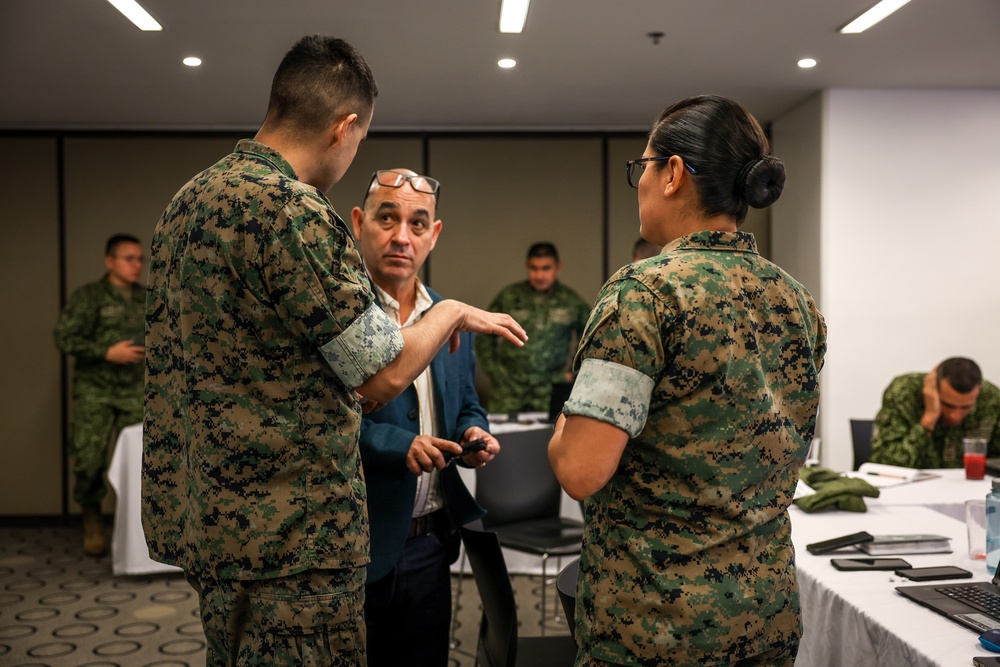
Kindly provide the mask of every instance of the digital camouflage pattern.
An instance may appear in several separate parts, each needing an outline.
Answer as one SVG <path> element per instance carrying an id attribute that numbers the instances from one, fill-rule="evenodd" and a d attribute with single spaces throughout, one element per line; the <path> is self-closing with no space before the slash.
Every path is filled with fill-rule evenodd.
<path id="1" fill-rule="evenodd" d="M 586 323 L 590 310 L 589 305 L 571 289 L 556 281 L 550 293 L 538 293 L 525 281 L 505 287 L 489 305 L 488 311 L 509 313 L 524 329 L 529 338 L 523 347 L 512 346 L 494 336 L 478 336 L 475 343 L 478 362 L 491 379 L 492 387 L 488 407 L 492 413 L 505 413 L 525 411 L 548 411 L 552 385 L 566 380 L 564 375 L 572 358 L 572 343 L 578 339 Z"/>
<path id="2" fill-rule="evenodd" d="M 778 267 L 758 256 L 752 235 L 739 232 L 699 232 L 674 241 L 658 256 L 622 267 L 605 285 L 583 337 L 574 367 L 588 360 L 603 360 L 653 379 L 645 425 L 626 445 L 618 468 L 607 485 L 584 502 L 585 530 L 577 611 L 578 666 L 599 660 L 628 665 L 725 665 L 770 651 L 794 653 L 800 634 L 800 611 L 787 510 L 814 431 L 819 392 L 818 376 L 826 349 L 826 324 L 806 290 Z M 564 412 L 572 414 L 601 391 L 602 375 L 582 369 Z M 627 431 L 632 415 L 616 425 Z M 629 416 L 644 406 L 622 409 Z"/>
<path id="3" fill-rule="evenodd" d="M 981 437 L 989 440 L 988 457 L 1000 457 L 1000 390 L 988 381 L 983 381 L 975 406 L 962 422 L 955 426 L 948 426 L 939 420 L 933 432 L 928 432 L 920 423 L 924 410 L 923 384 L 927 373 L 910 373 L 895 378 L 884 391 L 881 407 L 873 423 L 871 461 L 879 463 L 897 465 L 921 469 L 963 467 L 963 450 L 962 439 L 966 437 Z"/>
<path id="4" fill-rule="evenodd" d="M 174 564 L 204 579 L 258 579 L 282 577 L 307 569 L 361 568 L 369 561 L 364 479 L 359 465 L 358 436 L 362 414 L 353 382 L 371 376 L 395 357 L 402 348 L 402 337 L 375 303 L 351 234 L 322 192 L 297 180 L 291 166 L 275 151 L 252 140 L 242 140 L 234 152 L 191 180 L 174 198 L 156 227 L 151 250 L 148 297 L 143 480 L 143 522 L 150 551 L 159 561 Z M 335 358 L 342 338 L 362 344 L 351 359 Z"/>
<path id="5" fill-rule="evenodd" d="M 189 575 L 188 580 L 198 593 L 207 644 L 206 665 L 239 665 L 243 667 L 272 667 L 276 665 L 295 665 L 299 667 L 365 667 L 366 628 L 363 618 L 363 569 L 345 570 L 312 570 L 283 578 L 253 581 L 199 580 Z M 238 619 L 249 619 L 245 624 L 233 623 Z"/>
<path id="6" fill-rule="evenodd" d="M 110 284 L 106 274 L 102 279 L 81 287 L 71 295 L 60 317 L 54 332 L 55 343 L 65 353 L 74 356 L 72 428 L 70 454 L 73 460 L 74 486 L 74 499 L 83 506 L 99 505 L 106 494 L 104 479 L 110 445 L 122 427 L 141 422 L 143 414 L 142 393 L 144 368 L 142 364 L 116 364 L 105 359 L 108 348 L 124 340 L 141 340 L 143 336 L 145 305 L 145 286 L 138 284 L 122 291 Z"/>

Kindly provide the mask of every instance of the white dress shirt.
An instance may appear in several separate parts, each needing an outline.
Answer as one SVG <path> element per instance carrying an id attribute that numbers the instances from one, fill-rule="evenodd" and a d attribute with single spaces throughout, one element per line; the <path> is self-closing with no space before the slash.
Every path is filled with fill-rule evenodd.
<path id="1" fill-rule="evenodd" d="M 406 322 L 400 322 L 400 303 L 379 286 L 375 285 L 383 310 L 395 324 L 401 328 L 407 327 L 418 321 L 434 303 L 419 279 L 416 278 L 416 304 Z M 431 370 L 429 366 L 413 381 L 418 401 L 420 434 L 438 437 L 434 410 L 433 389 L 431 379 Z M 443 507 L 444 503 L 441 495 L 439 481 L 439 471 L 435 468 L 431 472 L 418 475 L 416 494 L 412 517 L 427 515 Z"/>

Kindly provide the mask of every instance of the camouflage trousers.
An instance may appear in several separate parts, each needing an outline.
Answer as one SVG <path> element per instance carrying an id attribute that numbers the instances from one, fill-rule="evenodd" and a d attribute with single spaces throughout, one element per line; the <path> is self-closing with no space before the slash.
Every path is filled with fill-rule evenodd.
<path id="1" fill-rule="evenodd" d="M 798 640 L 792 643 L 780 646 L 760 654 L 731 663 L 731 667 L 793 667 L 798 650 Z M 609 667 L 615 664 L 595 659 L 579 651 L 573 667 Z M 699 658 L 693 658 L 688 662 L 677 656 L 670 656 L 670 661 L 657 662 L 657 665 L 663 664 L 678 665 L 690 665 L 690 667 L 700 667 L 708 663 Z M 713 665 L 720 664 L 713 661 Z"/>
<path id="2" fill-rule="evenodd" d="M 119 432 L 123 427 L 142 422 L 143 418 L 141 388 L 135 398 L 127 400 L 115 400 L 91 391 L 79 391 L 74 393 L 72 415 L 72 435 L 70 445 L 70 455 L 73 460 L 74 488 L 73 497 L 83 507 L 100 505 L 106 494 L 104 477 L 111 448 Z"/>
<path id="3" fill-rule="evenodd" d="M 187 579 L 197 592 L 207 646 L 206 664 L 210 667 L 302 666 L 307 667 L 366 667 L 366 634 L 363 613 L 365 568 L 335 570 L 310 570 L 278 579 L 239 581 L 200 579 L 188 574 Z"/>

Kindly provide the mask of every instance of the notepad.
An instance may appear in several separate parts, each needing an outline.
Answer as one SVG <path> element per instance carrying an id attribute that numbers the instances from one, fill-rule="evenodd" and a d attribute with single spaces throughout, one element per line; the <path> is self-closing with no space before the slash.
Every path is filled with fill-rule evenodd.
<path id="1" fill-rule="evenodd" d="M 858 470 L 847 475 L 863 479 L 873 486 L 882 488 L 931 479 L 938 478 L 939 474 L 907 467 L 867 462 L 860 466 Z"/>
<path id="2" fill-rule="evenodd" d="M 945 553 L 952 553 L 950 538 L 941 535 L 927 534 L 896 534 L 894 535 L 873 535 L 873 541 L 857 545 L 857 549 L 871 556 L 877 556 L 907 554 Z"/>

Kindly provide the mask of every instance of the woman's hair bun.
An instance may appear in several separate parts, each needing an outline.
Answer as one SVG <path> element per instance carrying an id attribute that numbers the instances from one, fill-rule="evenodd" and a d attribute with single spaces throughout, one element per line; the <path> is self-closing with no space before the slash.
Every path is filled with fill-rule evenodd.
<path id="1" fill-rule="evenodd" d="M 748 205 L 756 208 L 765 208 L 777 200 L 782 192 L 785 182 L 785 170 L 782 162 L 774 156 L 767 155 L 759 159 L 748 162 L 741 170 L 737 179 L 736 188 Z"/>

